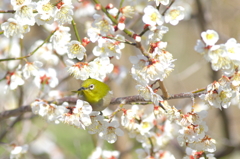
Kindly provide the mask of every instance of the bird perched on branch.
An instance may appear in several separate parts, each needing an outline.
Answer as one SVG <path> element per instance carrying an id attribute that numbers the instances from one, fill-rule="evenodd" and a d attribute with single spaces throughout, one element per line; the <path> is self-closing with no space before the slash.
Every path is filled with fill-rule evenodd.
<path id="1" fill-rule="evenodd" d="M 82 99 L 86 101 L 92 106 L 94 112 L 95 111 L 101 111 L 108 107 L 110 103 L 113 96 L 113 94 L 108 85 L 102 82 L 95 79 L 88 79 L 84 81 L 81 86 L 77 91 L 72 91 L 75 93 L 82 96 Z"/>

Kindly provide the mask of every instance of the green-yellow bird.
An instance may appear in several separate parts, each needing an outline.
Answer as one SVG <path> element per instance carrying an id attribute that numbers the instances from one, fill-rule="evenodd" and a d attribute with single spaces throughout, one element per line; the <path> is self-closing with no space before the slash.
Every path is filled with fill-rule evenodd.
<path id="1" fill-rule="evenodd" d="M 74 91 L 72 92 L 79 94 L 77 95 L 82 95 L 83 100 L 87 101 L 92 107 L 93 109 L 93 111 L 101 111 L 108 107 L 110 103 L 113 96 L 113 94 L 108 85 L 102 82 L 95 79 L 87 79 L 82 83 L 81 88 L 76 91 Z"/>

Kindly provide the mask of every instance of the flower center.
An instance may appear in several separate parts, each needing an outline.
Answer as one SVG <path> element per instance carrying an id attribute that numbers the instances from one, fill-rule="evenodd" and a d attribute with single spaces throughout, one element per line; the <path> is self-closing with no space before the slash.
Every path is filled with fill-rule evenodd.
<path id="1" fill-rule="evenodd" d="M 173 18 L 171 19 L 176 19 L 180 14 L 179 10 L 173 9 L 175 10 L 171 10 L 170 12 L 170 16 Z"/>
<path id="2" fill-rule="evenodd" d="M 53 5 L 49 3 L 46 4 L 42 6 L 43 11 L 47 12 L 53 10 Z"/>

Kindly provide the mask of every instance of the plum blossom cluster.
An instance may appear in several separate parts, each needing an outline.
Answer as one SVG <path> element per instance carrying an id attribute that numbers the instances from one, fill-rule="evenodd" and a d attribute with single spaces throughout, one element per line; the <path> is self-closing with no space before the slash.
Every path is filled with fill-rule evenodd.
<path id="1" fill-rule="evenodd" d="M 121 118 L 122 122 L 122 126 L 127 130 L 130 138 L 134 138 L 142 144 L 142 149 L 136 149 L 139 158 L 158 158 L 165 155 L 166 158 L 170 157 L 171 158 L 175 158 L 172 154 L 167 151 L 163 150 L 165 146 L 169 143 L 170 140 L 174 138 L 175 130 L 175 126 L 172 121 L 168 120 L 165 115 L 166 114 L 164 110 L 158 106 L 149 105 L 147 106 L 134 105 L 129 109 L 123 110 L 123 114 Z M 169 106 L 167 109 L 169 110 L 169 116 L 172 114 L 172 118 L 173 117 L 177 118 L 179 112 L 175 111 L 174 113 L 170 113 L 173 109 Z"/>
<path id="2" fill-rule="evenodd" d="M 130 61 L 132 62 L 133 66 L 131 70 L 133 78 L 141 84 L 144 85 L 146 85 L 157 80 L 163 81 L 173 70 L 174 65 L 172 62 L 175 60 L 172 58 L 172 54 L 160 48 L 155 48 L 154 52 L 148 55 L 151 57 L 147 58 L 144 56 L 143 55 L 133 56 L 130 57 Z"/>
<path id="3" fill-rule="evenodd" d="M 176 135 L 180 146 L 186 146 L 186 149 L 190 149 L 196 153 L 188 154 L 190 156 L 199 153 L 199 156 L 202 156 L 202 152 L 214 152 L 216 149 L 216 141 L 207 135 L 208 128 L 206 124 L 203 120 L 207 115 L 206 111 L 203 111 L 196 113 L 192 111 L 185 114 L 182 114 L 180 110 L 176 109 L 174 106 L 170 106 L 166 101 L 162 101 L 161 104 L 162 108 L 156 105 L 141 106 L 137 105 L 132 106 L 131 109 L 124 109 L 123 114 L 121 118 L 122 122 L 122 126 L 127 130 L 130 138 L 136 138 L 136 140 L 142 144 L 142 148 L 136 151 L 140 158 L 159 158 L 159 156 L 164 156 L 167 158 L 175 158 L 170 152 L 164 150 L 164 148 Z M 212 154 L 208 154 L 208 155 L 212 156 Z"/>
<path id="4" fill-rule="evenodd" d="M 172 58 L 172 54 L 171 54 L 165 50 L 161 49 L 160 47 L 156 47 L 152 53 L 150 53 L 148 58 L 142 55 L 134 56 L 130 56 L 130 60 L 133 65 L 131 69 L 132 76 L 140 85 L 136 86 L 140 95 L 146 100 L 150 100 L 151 101 L 155 104 L 157 105 L 158 102 L 164 100 L 158 94 L 154 93 L 154 90 L 150 87 L 148 86 L 152 83 L 153 83 L 158 80 L 162 81 L 169 75 L 171 71 L 173 71 L 174 64 L 172 62 L 175 60 Z"/>
<path id="5" fill-rule="evenodd" d="M 212 83 L 207 86 L 207 93 L 200 96 L 200 98 L 202 98 L 208 106 L 212 106 L 216 108 L 222 109 L 223 108 L 228 108 L 231 104 L 234 99 L 238 104 L 240 101 L 240 93 L 239 95 L 240 87 L 240 73 L 238 72 L 237 72 L 232 76 L 230 77 L 224 76 L 220 79 L 219 80 Z"/>
<path id="6" fill-rule="evenodd" d="M 148 25 L 153 26 L 157 25 L 161 25 L 165 23 L 169 23 L 173 25 L 177 25 L 179 22 L 180 21 L 184 19 L 184 8 L 181 6 L 171 6 L 167 11 L 164 16 L 161 14 L 160 13 L 157 9 L 150 5 L 148 5 L 144 10 L 144 16 L 142 18 L 143 22 Z"/>
<path id="7" fill-rule="evenodd" d="M 46 69 L 48 70 L 42 69 L 39 68 L 42 67 L 43 63 L 39 61 L 35 61 L 33 62 L 26 62 L 26 63 L 23 68 L 20 64 L 19 66 L 16 70 L 12 72 L 8 72 L 7 77 L 6 75 L 7 84 L 5 88 L 5 91 L 10 90 L 8 89 L 13 90 L 22 85 L 26 83 L 25 80 L 29 79 L 31 76 L 34 77 L 33 83 L 39 88 L 43 88 L 43 86 L 45 90 L 48 90 L 49 88 L 53 88 L 57 86 L 58 84 L 58 80 L 57 75 L 55 70 L 51 68 Z"/>
<path id="8" fill-rule="evenodd" d="M 23 34 L 24 34 L 30 31 L 30 26 L 32 26 L 36 24 L 39 25 L 49 24 L 53 24 L 53 22 L 57 22 L 58 24 L 62 25 L 66 23 L 70 23 L 72 21 L 73 9 L 72 1 L 67 0 L 63 0 L 61 1 L 56 5 L 52 4 L 49 0 L 41 0 L 37 2 L 32 2 L 32 0 L 11 0 L 11 4 L 16 12 L 14 14 L 14 18 L 9 18 L 7 22 L 3 23 L 1 26 L 2 30 L 4 30 L 4 34 L 6 37 L 15 36 L 22 38 L 23 38 Z M 32 12 L 35 11 L 37 12 Z"/>
<path id="9" fill-rule="evenodd" d="M 217 108 L 227 108 L 230 106 L 233 99 L 239 102 L 239 83 L 240 75 L 239 77 L 240 51 L 240 44 L 233 38 L 229 39 L 225 44 L 216 44 L 219 38 L 219 36 L 217 32 L 213 30 L 209 30 L 201 33 L 202 40 L 198 40 L 195 49 L 199 53 L 203 54 L 207 61 L 211 61 L 212 69 L 216 71 L 221 70 L 223 71 L 224 75 L 221 79 L 212 83 L 207 86 L 207 93 L 200 96 L 204 101 L 207 105 L 216 107 Z"/>
<path id="10" fill-rule="evenodd" d="M 46 101 L 39 99 L 35 100 L 31 105 L 33 113 L 38 115 L 44 118 L 49 122 L 52 122 L 56 124 L 62 123 L 73 126 L 77 128 L 86 129 L 89 133 L 90 134 L 99 134 L 99 137 L 109 142 L 109 143 L 113 143 L 117 140 L 117 136 L 121 136 L 125 133 L 119 128 L 119 124 L 117 120 L 110 121 L 106 120 L 103 116 L 99 115 L 99 112 L 92 111 L 92 107 L 91 106 L 88 102 L 80 100 L 77 100 L 76 106 L 71 106 L 67 103 L 66 102 L 60 105 L 58 105 L 51 103 L 50 104 Z"/>
<path id="11" fill-rule="evenodd" d="M 186 153 L 187 155 L 182 158 L 185 159 L 205 159 L 204 154 L 204 152 L 202 151 L 197 151 L 192 149 L 188 147 L 186 149 Z M 214 156 L 214 154 L 205 154 L 208 159 L 216 159 Z"/>
<path id="12" fill-rule="evenodd" d="M 163 81 L 173 70 L 174 66 L 173 62 L 175 61 L 172 56 L 172 54 L 166 51 L 167 43 L 162 41 L 163 35 L 168 32 L 168 27 L 162 25 L 165 23 L 169 23 L 173 25 L 177 25 L 184 17 L 184 8 L 180 6 L 171 6 L 163 16 L 159 11 L 159 10 L 150 5 L 144 8 L 144 14 L 142 18 L 143 22 L 145 23 L 148 28 L 148 30 L 146 34 L 147 38 L 146 42 L 149 46 L 148 50 L 141 55 L 134 56 L 130 57 L 130 60 L 133 65 L 131 71 L 132 76 L 142 87 L 138 85 L 137 88 L 140 94 L 145 100 L 149 100 L 153 102 L 156 106 L 158 102 L 164 100 L 156 94 L 150 85 L 155 82 L 159 80 L 159 81 Z M 164 5 L 168 5 L 170 1 L 162 0 L 164 1 L 155 0 L 157 7 L 160 3 Z M 138 42 L 140 40 L 135 40 Z M 145 91 L 144 89 L 145 86 Z"/>
<path id="13" fill-rule="evenodd" d="M 224 75 L 228 76 L 228 77 L 233 75 L 234 74 L 236 69 L 238 70 L 238 69 L 240 62 L 240 44 L 233 38 L 229 39 L 225 44 L 217 44 L 215 43 L 219 40 L 219 36 L 217 32 L 213 30 L 208 30 L 206 31 L 201 33 L 202 40 L 198 40 L 196 47 L 195 45 L 195 50 L 200 53 L 203 54 L 207 61 L 211 62 L 212 68 L 215 71 L 222 70 L 224 74 Z"/>
<path id="14" fill-rule="evenodd" d="M 121 55 L 121 50 L 124 49 L 125 45 L 123 42 L 125 41 L 125 40 L 124 36 L 120 35 L 113 36 L 115 30 L 111 20 L 108 18 L 107 17 L 96 14 L 93 15 L 95 16 L 93 16 L 95 20 L 92 24 L 92 27 L 88 29 L 87 33 L 89 37 L 91 42 L 98 42 L 98 45 L 94 47 L 93 52 L 93 53 L 95 56 L 104 57 L 115 57 L 118 59 L 120 59 Z M 111 36 L 107 38 L 106 36 Z"/>
<path id="15" fill-rule="evenodd" d="M 208 130 L 208 128 L 206 124 L 203 120 L 203 118 L 205 118 L 207 114 L 207 112 L 205 111 L 194 113 L 196 112 L 189 112 L 186 114 L 182 114 L 177 122 L 181 127 L 180 131 L 179 129 L 179 134 L 177 138 L 180 145 L 181 146 L 186 146 L 192 149 L 192 150 L 208 152 L 212 152 L 216 151 L 216 141 L 208 136 L 206 133 Z"/>
<path id="16" fill-rule="evenodd" d="M 89 78 L 93 78 L 98 80 L 103 81 L 108 73 L 111 73 L 114 67 L 113 64 L 110 63 L 110 59 L 107 57 L 98 57 L 100 58 L 95 58 L 93 61 L 89 62 L 79 62 L 75 63 L 72 61 L 68 60 L 66 61 L 67 65 L 67 71 L 77 79 L 84 80 L 88 79 Z"/>

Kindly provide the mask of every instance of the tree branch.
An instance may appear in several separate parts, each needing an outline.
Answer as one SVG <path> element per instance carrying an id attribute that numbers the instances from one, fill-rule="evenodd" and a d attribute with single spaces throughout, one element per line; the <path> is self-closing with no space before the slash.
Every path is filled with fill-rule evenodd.
<path id="1" fill-rule="evenodd" d="M 151 103 L 151 101 L 148 101 L 144 100 L 144 98 L 138 95 L 133 96 L 121 97 L 116 98 L 112 98 L 110 105 L 111 106 L 121 104 L 132 104 L 136 103 L 138 104 L 142 104 L 142 105 Z M 29 112 L 31 112 L 31 106 L 29 105 L 24 105 L 26 106 L 22 106 L 16 109 L 5 111 L 0 113 L 0 120 L 2 120 L 13 116 L 17 116 L 24 113 Z M 201 91 L 203 92 L 191 93 L 185 93 L 175 94 L 164 100 L 169 100 L 183 98 L 188 98 L 197 97 L 202 94 L 204 94 L 207 92 L 205 91 Z M 76 97 L 63 97 L 65 98 L 58 99 L 54 101 L 50 101 L 50 103 L 52 102 L 57 104 L 61 104 L 65 102 L 67 102 L 70 104 L 76 104 L 76 101 L 79 99 Z"/>

